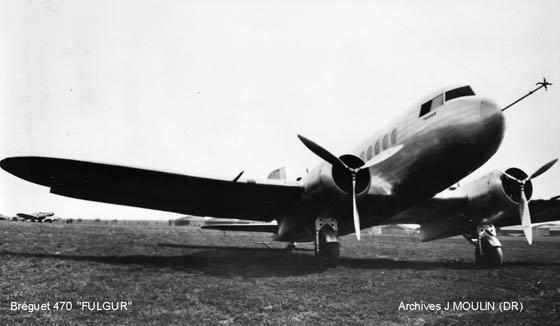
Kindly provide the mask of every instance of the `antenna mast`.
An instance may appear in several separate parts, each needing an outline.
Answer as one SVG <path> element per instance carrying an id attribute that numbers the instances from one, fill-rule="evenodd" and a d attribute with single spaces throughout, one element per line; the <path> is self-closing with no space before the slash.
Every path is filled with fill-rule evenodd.
<path id="1" fill-rule="evenodd" d="M 549 83 L 543 76 L 543 81 L 535 84 L 538 85 L 538 87 L 530 91 L 525 95 L 521 97 L 515 101 L 504 108 L 502 109 L 502 113 L 503 112 L 509 108 L 516 104 L 527 97 L 531 95 L 535 92 L 544 87 L 545 91 L 547 91 L 548 87 L 552 85 L 552 83 Z"/>

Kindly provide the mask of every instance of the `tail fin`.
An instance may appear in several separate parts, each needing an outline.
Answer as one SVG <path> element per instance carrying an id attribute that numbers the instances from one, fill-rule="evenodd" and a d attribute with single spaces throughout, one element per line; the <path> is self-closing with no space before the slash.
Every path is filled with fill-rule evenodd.
<path id="1" fill-rule="evenodd" d="M 286 171 L 285 167 L 281 167 L 271 172 L 270 173 L 267 178 L 268 179 L 273 179 L 286 180 Z"/>

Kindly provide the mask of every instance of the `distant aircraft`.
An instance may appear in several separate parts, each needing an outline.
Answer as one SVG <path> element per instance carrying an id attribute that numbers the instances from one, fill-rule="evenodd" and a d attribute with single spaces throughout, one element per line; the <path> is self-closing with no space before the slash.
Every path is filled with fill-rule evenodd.
<path id="1" fill-rule="evenodd" d="M 53 218 L 54 212 L 39 212 L 30 214 L 24 213 L 17 213 L 16 215 L 21 218 L 21 220 L 25 221 L 38 222 L 52 222 L 57 219 Z"/>
<path id="2" fill-rule="evenodd" d="M 298 136 L 305 146 L 325 161 L 295 181 L 286 180 L 284 170 L 275 170 L 267 180 L 240 179 L 242 172 L 233 179 L 216 179 L 162 172 L 122 166 L 47 157 L 10 157 L 0 162 L 3 169 L 21 178 L 50 188 L 51 193 L 76 198 L 194 215 L 259 221 L 264 223 L 212 225 L 214 229 L 271 232 L 274 240 L 293 243 L 313 241 L 316 253 L 324 265 L 336 266 L 339 259 L 339 236 L 354 233 L 359 241 L 361 229 L 377 225 L 396 224 L 420 224 L 422 242 L 461 234 L 475 246 L 476 263 L 482 266 L 500 267 L 503 259 L 500 241 L 496 237 L 495 226 L 522 224 L 528 243 L 532 242 L 531 221 L 542 222 L 557 219 L 536 208 L 531 210 L 532 180 L 548 170 L 558 160 L 552 160 L 530 175 L 516 167 L 492 171 L 475 181 L 456 187 L 452 186 L 485 163 L 500 147 L 506 126 L 503 110 L 489 99 L 475 94 L 469 85 L 447 88 L 434 92 L 419 102 L 398 119 L 367 139 L 353 150 L 340 156 L 335 155 L 316 143 L 302 136 Z M 549 85 L 545 80 L 532 92 Z M 560 201 L 548 202 L 558 208 Z"/>

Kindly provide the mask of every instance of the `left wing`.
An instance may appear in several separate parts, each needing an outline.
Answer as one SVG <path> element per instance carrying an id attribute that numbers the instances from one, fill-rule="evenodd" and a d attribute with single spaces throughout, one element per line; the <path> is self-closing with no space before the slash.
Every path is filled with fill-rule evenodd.
<path id="1" fill-rule="evenodd" d="M 0 166 L 5 170 L 21 178 L 50 188 L 51 193 L 75 198 L 193 215 L 266 221 L 288 214 L 293 206 L 299 202 L 303 191 L 300 183 L 281 180 L 269 180 L 258 182 L 253 180 L 235 181 L 200 177 L 115 165 L 46 157 L 11 157 L 1 161 Z"/>

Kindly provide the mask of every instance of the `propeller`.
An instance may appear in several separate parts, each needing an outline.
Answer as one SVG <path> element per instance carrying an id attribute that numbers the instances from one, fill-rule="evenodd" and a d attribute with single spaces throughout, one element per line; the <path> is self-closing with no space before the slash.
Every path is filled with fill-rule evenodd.
<path id="1" fill-rule="evenodd" d="M 399 145 L 386 149 L 373 157 L 358 168 L 352 168 L 345 163 L 338 157 L 314 142 L 300 135 L 297 136 L 303 144 L 316 155 L 332 165 L 340 167 L 350 172 L 352 180 L 352 191 L 353 213 L 353 219 L 356 237 L 359 241 L 361 237 L 360 230 L 360 220 L 356 200 L 356 179 L 359 172 L 369 168 L 389 158 L 402 149 L 403 145 Z"/>
<path id="2" fill-rule="evenodd" d="M 519 179 L 511 175 L 506 172 L 500 170 L 504 175 L 518 183 L 520 187 L 520 193 L 519 210 L 521 221 L 521 225 L 526 238 L 529 244 L 532 244 L 532 237 L 531 218 L 529 208 L 529 200 L 527 199 L 524 191 L 526 183 L 535 178 L 541 175 L 545 172 L 549 170 L 559 159 L 557 158 L 545 164 L 538 169 L 531 175 L 524 179 Z"/>

